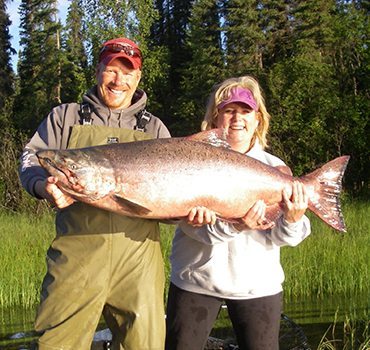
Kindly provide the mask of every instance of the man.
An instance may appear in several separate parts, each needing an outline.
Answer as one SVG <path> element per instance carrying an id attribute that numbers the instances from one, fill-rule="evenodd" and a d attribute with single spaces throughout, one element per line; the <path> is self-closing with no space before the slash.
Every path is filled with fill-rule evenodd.
<path id="1" fill-rule="evenodd" d="M 24 149 L 21 162 L 20 178 L 25 189 L 32 195 L 40 199 L 47 199 L 58 208 L 56 216 L 56 236 L 47 253 L 47 272 L 42 285 L 41 300 L 35 324 L 36 330 L 43 332 L 39 340 L 39 350 L 80 350 L 89 349 L 102 312 L 113 335 L 113 349 L 138 350 L 142 349 L 159 350 L 164 349 L 164 311 L 163 300 L 164 278 L 163 264 L 160 246 L 158 221 L 124 217 L 75 201 L 56 186 L 56 178 L 50 176 L 40 167 L 35 152 L 41 149 L 77 148 L 114 142 L 126 142 L 154 138 L 170 137 L 169 132 L 161 121 L 144 110 L 147 99 L 145 92 L 137 87 L 141 78 L 142 58 L 139 47 L 133 42 L 125 38 L 117 38 L 104 43 L 100 52 L 97 68 L 97 85 L 84 95 L 82 104 L 73 103 L 60 105 L 52 110 Z"/>

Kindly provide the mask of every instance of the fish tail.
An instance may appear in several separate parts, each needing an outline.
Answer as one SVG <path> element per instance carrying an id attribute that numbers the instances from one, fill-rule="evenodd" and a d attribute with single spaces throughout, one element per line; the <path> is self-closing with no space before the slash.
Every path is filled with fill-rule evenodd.
<path id="1" fill-rule="evenodd" d="M 342 232 L 346 232 L 346 228 L 341 209 L 340 199 L 340 195 L 342 188 L 342 179 L 350 157 L 348 156 L 341 156 L 325 164 L 320 168 L 302 177 L 303 182 L 306 182 L 310 185 L 314 185 L 314 193 L 310 195 L 309 204 L 309 209 L 313 212 L 331 227 Z"/>

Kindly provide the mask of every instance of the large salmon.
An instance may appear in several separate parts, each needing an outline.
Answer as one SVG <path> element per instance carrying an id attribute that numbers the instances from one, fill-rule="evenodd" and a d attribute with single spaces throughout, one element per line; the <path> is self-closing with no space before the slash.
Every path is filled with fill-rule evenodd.
<path id="1" fill-rule="evenodd" d="M 213 132 L 206 132 L 183 138 L 158 139 L 66 150 L 41 150 L 37 154 L 41 165 L 53 176 L 58 178 L 58 186 L 77 200 L 108 210 L 125 215 L 157 219 L 167 219 L 185 217 L 194 206 L 203 206 L 215 211 L 220 218 L 231 221 L 236 221 L 245 215 L 250 208 L 257 200 L 262 199 L 268 205 L 267 218 L 274 221 L 281 213 L 279 205 L 282 201 L 282 191 L 285 187 L 291 189 L 292 183 L 296 178 L 250 157 L 223 147 L 217 147 L 202 140 Z M 298 179 L 306 185 L 309 196 L 309 209 L 330 226 L 340 231 L 346 230 L 340 207 L 339 197 L 342 178 L 350 156 L 343 156 L 333 160 L 311 173 Z"/>

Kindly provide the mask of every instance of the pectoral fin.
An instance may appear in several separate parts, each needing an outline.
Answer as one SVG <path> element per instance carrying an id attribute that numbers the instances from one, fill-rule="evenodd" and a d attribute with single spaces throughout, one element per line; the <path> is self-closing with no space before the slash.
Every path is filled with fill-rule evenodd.
<path id="1" fill-rule="evenodd" d="M 279 166 L 274 167 L 279 170 L 281 172 L 287 175 L 293 176 L 293 174 L 291 170 L 288 166 L 283 165 L 279 165 Z"/>
<path id="2" fill-rule="evenodd" d="M 279 203 L 276 204 L 272 205 L 271 205 L 266 208 L 266 210 L 265 217 L 267 221 L 272 222 L 276 222 L 283 213 L 282 209 Z"/>
<path id="3" fill-rule="evenodd" d="M 125 211 L 127 211 L 137 216 L 147 216 L 151 211 L 151 210 L 127 199 L 121 197 L 117 195 L 114 195 L 113 198 L 118 205 Z"/>

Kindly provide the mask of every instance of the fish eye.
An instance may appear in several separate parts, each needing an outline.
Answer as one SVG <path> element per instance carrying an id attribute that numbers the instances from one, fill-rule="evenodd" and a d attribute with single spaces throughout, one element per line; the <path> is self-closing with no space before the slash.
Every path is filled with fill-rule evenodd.
<path id="1" fill-rule="evenodd" d="M 78 167 L 74 164 L 71 165 L 71 170 L 76 170 L 77 168 Z"/>

